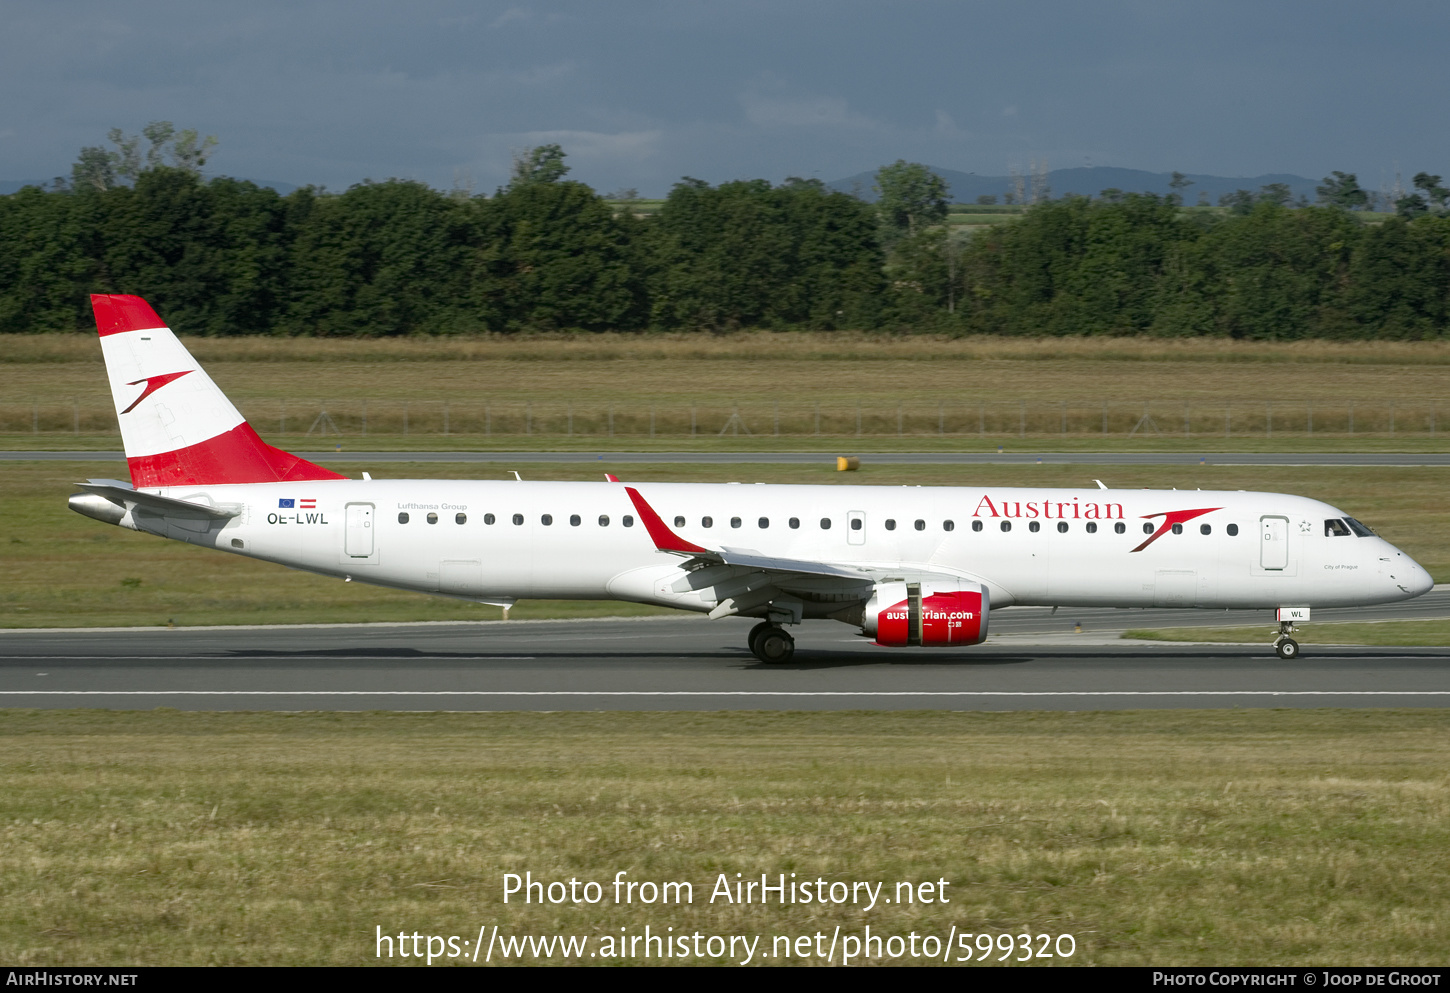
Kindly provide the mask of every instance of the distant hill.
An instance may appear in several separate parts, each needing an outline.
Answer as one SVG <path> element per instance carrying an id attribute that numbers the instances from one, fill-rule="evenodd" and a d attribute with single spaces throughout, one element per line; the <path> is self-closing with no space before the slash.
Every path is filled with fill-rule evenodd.
<path id="1" fill-rule="evenodd" d="M 22 181 L 0 180 L 0 195 L 6 195 L 15 193 L 25 186 L 36 186 L 49 187 L 52 180 L 28 180 Z M 258 187 L 268 187 L 273 189 L 283 196 L 297 189 L 298 185 L 277 181 L 252 180 Z"/>
<path id="2" fill-rule="evenodd" d="M 1049 171 L 1049 183 L 1052 197 L 1074 194 L 1095 196 L 1105 189 L 1114 188 L 1127 192 L 1169 194 L 1171 174 L 1110 167 L 1078 167 Z M 1311 201 L 1315 200 L 1315 187 L 1323 181 L 1290 174 L 1266 174 L 1254 177 L 1223 177 L 1204 174 L 1185 174 L 1193 183 L 1184 193 L 1184 202 L 1191 205 L 1197 202 L 1200 192 L 1207 193 L 1210 203 L 1216 204 L 1219 196 L 1240 189 L 1255 190 L 1272 183 L 1285 183 L 1296 196 L 1303 195 Z M 987 176 L 928 166 L 938 175 L 948 182 L 954 203 L 972 203 L 980 195 L 996 195 L 999 203 L 1012 184 L 1010 176 Z M 829 187 L 845 192 L 854 192 L 868 201 L 876 199 L 872 190 L 875 174 L 873 170 L 828 183 Z"/>
<path id="3" fill-rule="evenodd" d="M 34 180 L 18 181 L 0 180 L 0 195 L 6 195 L 14 193 L 26 186 L 43 186 L 47 187 L 51 184 L 49 180 Z"/>

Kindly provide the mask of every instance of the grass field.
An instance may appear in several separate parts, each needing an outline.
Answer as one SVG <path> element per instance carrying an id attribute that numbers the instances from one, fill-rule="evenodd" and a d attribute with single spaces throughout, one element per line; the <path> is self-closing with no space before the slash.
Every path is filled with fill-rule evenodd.
<path id="1" fill-rule="evenodd" d="M 859 934 L 868 923 L 875 934 L 1073 934 L 1078 949 L 1068 964 L 1442 965 L 1450 937 L 1450 741 L 1444 711 L 1254 711 L 1046 714 L 850 713 L 712 714 L 263 714 L 7 712 L 0 730 L 0 953 L 7 964 L 374 964 L 376 930 L 473 937 L 482 924 L 512 935 L 578 934 L 592 939 L 643 930 L 762 935 Z M 730 906 L 707 901 L 719 873 L 843 881 L 948 881 L 949 904 Z M 634 880 L 692 882 L 695 900 L 680 906 L 502 904 L 503 873 L 607 883 L 622 869 Z"/>
<path id="2" fill-rule="evenodd" d="M 0 714 L 0 960 L 10 964 L 371 964 L 376 930 L 473 937 L 482 924 L 516 935 L 579 934 L 594 940 L 644 928 L 762 936 L 873 933 L 1073 934 L 1076 964 L 1442 964 L 1450 935 L 1450 747 L 1445 710 L 1253 711 L 1009 714 L 217 714 L 6 711 Z M 668 437 L 658 447 L 853 447 L 853 405 L 863 403 L 869 448 L 966 445 L 963 436 L 932 437 L 938 404 L 958 402 L 960 427 L 973 431 L 972 404 L 999 404 L 1005 427 L 968 442 L 1037 448 L 1189 447 L 1203 442 L 1165 435 L 1124 437 L 1147 400 L 1166 425 L 1191 404 L 1245 403 L 1245 432 L 1267 398 L 1337 412 L 1359 402 L 1360 431 L 1303 435 L 1241 434 L 1205 450 L 1339 446 L 1349 449 L 1438 450 L 1438 436 L 1387 432 L 1390 399 L 1423 419 L 1440 395 L 1450 354 L 1442 345 L 1256 345 L 1119 341 L 1015 342 L 760 334 L 726 338 L 582 337 L 406 342 L 191 341 L 192 348 L 270 440 L 308 449 L 264 421 L 280 403 L 318 397 L 340 408 L 348 448 L 647 447 L 647 437 L 622 411 L 643 397 L 719 413 L 743 406 L 756 427 L 777 402 L 836 411 L 825 437 Z M 73 481 L 122 473 L 120 463 L 8 463 L 0 472 L 0 624 L 20 627 L 497 618 L 498 609 L 339 582 L 111 528 L 65 509 Z M 1444 581 L 1450 580 L 1449 470 L 1079 466 L 873 467 L 838 475 L 828 466 L 615 466 L 522 466 L 526 478 L 739 481 L 875 484 L 1091 485 L 1268 489 L 1324 498 L 1374 526 Z M 111 417 L 94 338 L 4 340 L 0 447 L 119 447 L 111 419 L 68 431 L 83 402 Z M 718 873 L 848 881 L 950 881 L 950 905 L 731 907 L 705 902 Z M 634 879 L 692 881 L 696 901 L 679 907 L 503 905 L 502 874 L 608 882 L 622 869 Z M 550 436 L 441 434 L 440 405 L 481 403 L 537 404 Z M 377 404 L 422 403 L 406 437 L 386 425 L 360 442 L 347 404 L 366 394 Z M 506 467 L 433 464 L 373 467 L 374 477 L 504 477 Z M 512 617 L 622 611 L 620 604 L 524 604 Z M 1088 429 L 1101 403 L 1121 404 L 1105 442 Z M 574 403 L 581 437 L 561 440 L 558 413 Z M 1054 430 L 1060 402 L 1080 405 L 1066 438 Z M 1033 418 L 1018 439 L 1012 406 L 1031 404 Z M 607 405 L 619 404 L 617 434 L 602 431 Z M 896 404 L 916 413 L 895 439 Z M 45 401 L 47 431 L 25 430 Z"/>
<path id="3" fill-rule="evenodd" d="M 498 619 L 499 608 L 337 581 L 108 526 L 71 512 L 65 502 L 78 479 L 110 477 L 124 468 L 116 463 L 15 463 L 7 463 L 0 475 L 0 502 L 7 520 L 0 538 L 0 626 L 19 627 L 229 624 Z M 1300 468 L 1287 478 L 1279 468 L 1049 465 L 1013 466 L 866 466 L 856 473 L 836 473 L 831 465 L 615 465 L 603 463 L 522 466 L 526 479 L 600 479 L 609 470 L 630 481 L 718 481 L 867 484 L 1092 486 L 1095 477 L 1117 487 L 1201 488 L 1286 490 L 1326 500 L 1368 523 L 1426 567 L 1438 581 L 1450 581 L 1450 513 L 1443 496 L 1450 487 L 1450 468 Z M 664 611 L 615 603 L 523 601 L 510 612 L 511 619 L 657 613 Z M 507 468 L 448 463 L 372 466 L 375 478 L 507 478 Z M 364 466 L 346 465 L 338 468 L 356 476 Z"/>
<path id="4" fill-rule="evenodd" d="M 1450 347 L 1440 343 L 1260 343 L 1118 339 L 949 339 L 944 337 L 756 332 L 733 335 L 576 335 L 390 340 L 188 339 L 195 354 L 264 435 L 275 439 L 313 438 L 358 447 L 537 447 L 541 444 L 608 448 L 665 447 L 837 447 L 861 437 L 874 447 L 994 446 L 1227 451 L 1283 448 L 1424 450 L 1442 447 Z M 7 336 L 0 345 L 7 380 L 0 394 L 0 447 L 116 447 L 115 419 L 97 343 L 89 336 Z M 317 435 L 324 407 L 344 435 Z"/>
<path id="5" fill-rule="evenodd" d="M 1440 646 L 1450 645 L 1450 620 L 1404 621 L 1312 623 L 1299 626 L 1293 638 L 1302 644 L 1323 645 Z M 1139 640 L 1247 643 L 1261 644 L 1272 641 L 1277 633 L 1277 624 L 1264 624 L 1259 626 L 1137 629 L 1124 632 L 1122 638 Z"/>

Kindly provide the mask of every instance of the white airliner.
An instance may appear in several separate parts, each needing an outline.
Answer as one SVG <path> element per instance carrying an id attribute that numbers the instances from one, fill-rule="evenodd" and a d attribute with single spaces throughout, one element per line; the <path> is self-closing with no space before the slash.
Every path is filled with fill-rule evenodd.
<path id="1" fill-rule="evenodd" d="M 1424 568 L 1339 509 L 1301 496 L 1254 492 L 958 487 L 696 484 L 419 480 L 351 479 L 265 444 L 145 301 L 135 296 L 95 295 L 92 299 L 132 481 L 90 480 L 69 500 L 72 510 L 107 523 L 343 579 L 505 606 L 520 598 L 614 599 L 762 620 L 750 633 L 749 649 L 764 662 L 784 662 L 795 652 L 788 626 L 819 617 L 845 622 L 883 646 L 971 646 L 987 638 L 989 609 L 1017 605 L 1277 609 L 1279 656 L 1296 657 L 1293 621 L 1307 619 L 1311 608 L 1366 605 L 1409 599 L 1432 588 Z"/>

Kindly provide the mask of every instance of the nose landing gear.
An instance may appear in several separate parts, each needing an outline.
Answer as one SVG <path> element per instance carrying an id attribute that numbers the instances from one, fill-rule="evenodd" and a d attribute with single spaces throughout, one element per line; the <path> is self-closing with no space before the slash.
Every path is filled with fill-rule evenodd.
<path id="1" fill-rule="evenodd" d="M 788 662 L 793 656 L 795 646 L 793 637 L 783 628 L 770 622 L 762 622 L 752 629 L 748 638 L 748 645 L 753 655 L 763 662 L 772 664 Z"/>

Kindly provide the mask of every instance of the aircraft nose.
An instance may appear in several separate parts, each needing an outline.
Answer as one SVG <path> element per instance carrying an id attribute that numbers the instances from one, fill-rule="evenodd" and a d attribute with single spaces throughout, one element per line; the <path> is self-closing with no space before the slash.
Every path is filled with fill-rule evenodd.
<path id="1" fill-rule="evenodd" d="M 1408 577 L 1408 581 L 1404 584 L 1409 590 L 1412 596 L 1418 596 L 1430 591 L 1434 587 L 1434 582 L 1428 571 L 1418 564 L 1412 562 L 1414 572 Z"/>
<path id="2" fill-rule="evenodd" d="M 1402 592 L 1405 598 L 1420 596 L 1433 588 L 1434 582 L 1428 571 L 1404 553 L 1397 550 L 1395 556 L 1385 563 L 1388 567 L 1382 573 L 1396 589 Z"/>

